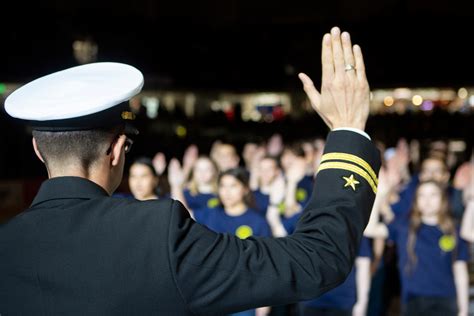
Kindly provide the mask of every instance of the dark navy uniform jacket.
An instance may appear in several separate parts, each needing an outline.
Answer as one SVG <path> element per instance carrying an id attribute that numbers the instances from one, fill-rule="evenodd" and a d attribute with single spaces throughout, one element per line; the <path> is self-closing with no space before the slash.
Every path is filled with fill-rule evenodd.
<path id="1" fill-rule="evenodd" d="M 0 312 L 1 316 L 20 315 L 218 315 L 263 306 L 280 305 L 314 298 L 342 283 L 351 270 L 364 228 L 367 223 L 375 195 L 379 165 L 379 153 L 368 139 L 356 133 L 348 131 L 336 131 L 329 134 L 323 160 L 315 181 L 317 187 L 303 213 L 293 234 L 285 238 L 253 237 L 243 240 L 229 234 L 217 234 L 193 221 L 181 203 L 168 199 L 139 202 L 135 200 L 111 198 L 102 188 L 86 179 L 73 177 L 54 178 L 44 182 L 31 207 L 20 215 L 0 226 Z"/>

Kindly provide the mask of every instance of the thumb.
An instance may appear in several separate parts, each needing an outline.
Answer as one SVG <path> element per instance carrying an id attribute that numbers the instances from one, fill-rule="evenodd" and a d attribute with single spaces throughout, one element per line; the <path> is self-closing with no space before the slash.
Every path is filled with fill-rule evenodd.
<path id="1" fill-rule="evenodd" d="M 318 110 L 320 103 L 321 96 L 320 94 L 315 87 L 313 82 L 308 75 L 301 73 L 300 72 L 298 76 L 301 81 L 303 85 L 304 90 L 310 100 L 312 105 L 315 110 Z"/>

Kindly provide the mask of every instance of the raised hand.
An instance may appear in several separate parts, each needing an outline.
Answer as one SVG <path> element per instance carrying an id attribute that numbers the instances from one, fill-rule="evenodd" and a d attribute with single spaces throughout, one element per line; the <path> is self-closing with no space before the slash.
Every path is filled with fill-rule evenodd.
<path id="1" fill-rule="evenodd" d="M 166 166 L 167 164 L 165 155 L 161 152 L 157 152 L 159 153 L 156 153 L 152 161 L 154 169 L 158 175 L 162 175 L 166 168 Z"/>
<path id="2" fill-rule="evenodd" d="M 341 34 L 339 27 L 335 27 L 331 30 L 331 34 L 325 34 L 322 43 L 322 82 L 321 93 L 318 92 L 309 76 L 303 73 L 298 74 L 300 79 L 304 85 L 304 89 L 310 100 L 313 107 L 325 122 L 332 129 L 346 127 L 364 130 L 369 113 L 370 93 L 369 85 L 365 73 L 365 67 L 361 50 L 358 45 L 352 45 L 349 33 L 345 32 Z"/>
<path id="3" fill-rule="evenodd" d="M 183 157 L 183 168 L 192 168 L 198 158 L 199 152 L 198 153 L 198 148 L 196 145 L 192 144 L 186 150 Z"/>
<path id="4" fill-rule="evenodd" d="M 183 186 L 185 179 L 183 171 L 179 162 L 176 158 L 172 158 L 169 164 L 168 171 L 168 180 L 172 188 L 173 187 L 177 187 L 175 188 L 181 187 Z"/>
<path id="5" fill-rule="evenodd" d="M 296 159 L 291 165 L 285 175 L 289 183 L 297 183 L 305 176 L 306 172 L 306 161 L 303 159 Z"/>
<path id="6" fill-rule="evenodd" d="M 467 189 L 470 183 L 473 178 L 473 166 L 471 162 L 466 162 L 459 166 L 455 174 L 453 182 L 453 185 L 456 189 L 463 190 Z"/>
<path id="7" fill-rule="evenodd" d="M 284 175 L 279 175 L 273 182 L 271 186 L 270 194 L 269 198 L 270 200 L 270 204 L 276 205 L 280 203 L 284 200 L 286 191 L 286 187 L 285 180 L 283 176 Z"/>

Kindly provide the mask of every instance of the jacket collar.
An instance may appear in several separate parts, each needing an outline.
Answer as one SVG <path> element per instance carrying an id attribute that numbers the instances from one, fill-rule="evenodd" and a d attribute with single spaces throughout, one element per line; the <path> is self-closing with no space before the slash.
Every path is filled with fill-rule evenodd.
<path id="1" fill-rule="evenodd" d="M 42 183 L 38 193 L 34 199 L 31 206 L 32 207 L 38 204 L 49 200 L 60 199 L 68 199 L 72 198 L 85 199 L 92 199 L 92 198 L 109 196 L 107 192 L 102 187 L 87 179 L 79 177 L 66 176 L 68 177 L 57 177 L 49 179 Z"/>

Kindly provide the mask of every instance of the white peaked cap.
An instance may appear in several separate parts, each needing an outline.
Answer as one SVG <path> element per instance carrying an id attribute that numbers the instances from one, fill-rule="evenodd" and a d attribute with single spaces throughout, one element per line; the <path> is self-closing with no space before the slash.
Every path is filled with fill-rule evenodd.
<path id="1" fill-rule="evenodd" d="M 72 126 L 76 128 L 88 128 L 87 121 L 94 122 L 90 127 L 97 127 L 97 121 L 111 119 L 110 114 L 121 116 L 121 119 L 131 119 L 129 115 L 121 115 L 123 110 L 123 103 L 139 93 L 143 87 L 144 81 L 142 73 L 134 67 L 126 64 L 109 62 L 102 62 L 83 65 L 50 74 L 35 80 L 21 87 L 12 93 L 5 101 L 5 110 L 11 116 L 17 119 L 29 121 L 34 125 L 58 128 Z M 82 118 L 80 124 L 74 121 L 78 118 Z M 120 109 L 111 110 L 120 104 Z M 112 120 L 119 119 L 114 116 Z"/>

